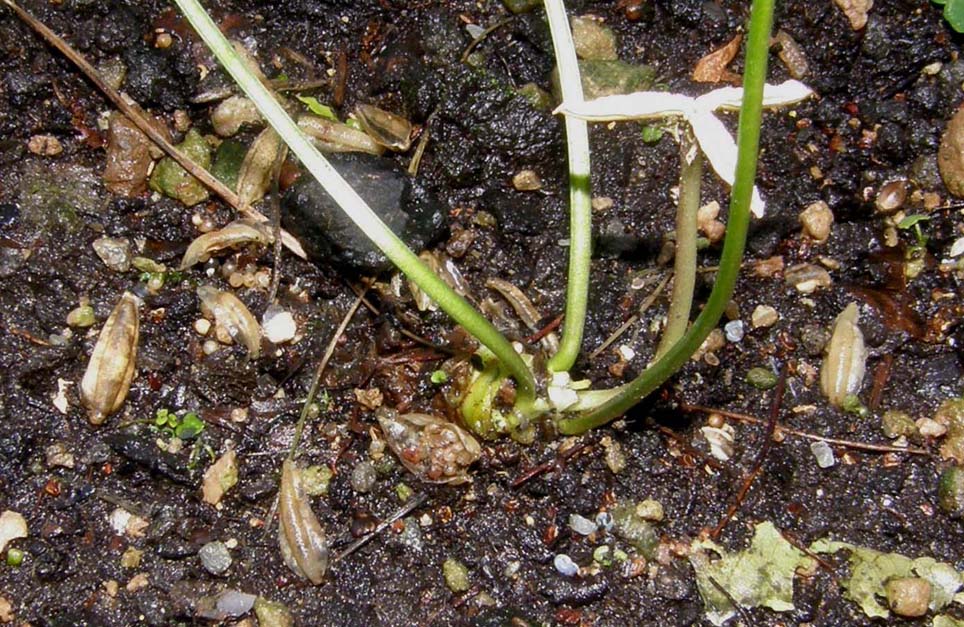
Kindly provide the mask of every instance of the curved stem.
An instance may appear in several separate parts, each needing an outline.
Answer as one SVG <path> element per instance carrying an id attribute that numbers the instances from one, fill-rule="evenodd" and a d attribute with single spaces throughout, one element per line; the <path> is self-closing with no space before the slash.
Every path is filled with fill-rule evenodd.
<path id="1" fill-rule="evenodd" d="M 305 137 L 281 106 L 246 66 L 197 0 L 174 0 L 212 52 L 241 88 L 256 105 L 265 119 L 284 140 L 292 151 L 346 214 L 398 268 L 410 278 L 448 314 L 495 354 L 517 382 L 517 401 L 524 406 L 530 404 L 536 395 L 533 375 L 512 346 L 491 323 L 433 273 L 381 220 L 367 204 Z"/>
<path id="2" fill-rule="evenodd" d="M 637 378 L 625 386 L 617 396 L 580 416 L 559 421 L 559 431 L 565 434 L 577 434 L 604 424 L 622 415 L 642 398 L 652 392 L 676 372 L 702 343 L 711 330 L 715 328 L 733 292 L 739 272 L 750 218 L 750 203 L 757 163 L 762 112 L 762 96 L 766 73 L 770 31 L 772 24 L 775 0 L 753 0 L 748 37 L 744 78 L 744 95 L 740 114 L 738 134 L 738 157 L 735 182 L 732 190 L 727 229 L 719 270 L 711 295 L 704 309 L 691 328 L 672 348 Z"/>
<path id="3" fill-rule="evenodd" d="M 667 323 L 655 355 L 656 360 L 660 357 L 683 336 L 689 323 L 696 280 L 697 246 L 697 217 L 700 204 L 702 169 L 702 157 L 699 147 L 690 131 L 686 128 L 680 139 L 681 166 L 678 209 L 676 219 L 676 233 L 673 288 L 667 319 Z"/>
<path id="4" fill-rule="evenodd" d="M 591 241 L 590 154 L 587 123 L 568 115 L 565 119 L 570 179 L 570 239 L 566 310 L 562 337 L 559 350 L 550 359 L 546 367 L 553 372 L 568 371 L 574 364 L 581 350 L 587 306 L 590 271 Z M 563 0 L 544 0 L 551 33 L 564 102 L 581 102 L 583 98 L 580 72 Z"/>

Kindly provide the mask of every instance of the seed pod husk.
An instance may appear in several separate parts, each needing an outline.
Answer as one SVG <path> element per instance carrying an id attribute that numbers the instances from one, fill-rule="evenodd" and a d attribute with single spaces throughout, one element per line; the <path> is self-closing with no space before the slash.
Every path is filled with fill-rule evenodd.
<path id="1" fill-rule="evenodd" d="M 867 353 L 863 335 L 858 325 L 859 311 L 857 303 L 850 303 L 836 319 L 821 370 L 821 389 L 834 406 L 840 407 L 847 396 L 855 394 L 860 390 L 865 372 Z"/>
<path id="2" fill-rule="evenodd" d="M 284 149 L 284 145 L 277 133 L 271 128 L 265 128 L 255 139 L 246 154 L 238 174 L 237 191 L 240 203 L 244 206 L 248 206 L 262 199 L 270 186 L 273 168 L 280 151 Z"/>
<path id="3" fill-rule="evenodd" d="M 325 534 L 317 518 L 311 508 L 302 481 L 301 471 L 292 460 L 288 459 L 283 463 L 279 494 L 279 546 L 286 565 L 295 573 L 316 585 L 322 582 L 328 563 L 328 548 Z"/>
<path id="4" fill-rule="evenodd" d="M 460 427 L 442 418 L 433 415 L 416 413 L 401 414 L 387 407 L 380 407 L 376 412 L 376 416 L 390 446 L 405 467 L 423 481 L 434 483 L 460 484 L 470 481 L 466 469 L 481 456 L 481 447 L 472 435 Z"/>
<path id="5" fill-rule="evenodd" d="M 214 253 L 227 248 L 238 247 L 253 243 L 260 244 L 269 244 L 274 240 L 269 228 L 265 224 L 247 220 L 237 220 L 220 229 L 203 234 L 192 241 L 182 259 L 179 270 L 184 270 L 199 262 L 205 261 Z"/>
<path id="6" fill-rule="evenodd" d="M 359 104 L 354 111 L 355 115 L 365 132 L 378 143 L 396 152 L 406 152 L 411 146 L 412 124 L 405 118 L 368 104 Z"/>
<path id="7" fill-rule="evenodd" d="M 210 286 L 201 286 L 197 288 L 197 293 L 203 304 L 213 315 L 217 324 L 223 326 L 233 340 L 245 346 L 250 357 L 255 359 L 259 357 L 261 345 L 261 329 L 256 319 L 244 304 L 233 294 L 229 292 L 222 292 Z"/>
<path id="8" fill-rule="evenodd" d="M 134 374 L 139 334 L 139 299 L 129 292 L 124 292 L 102 328 L 80 385 L 81 400 L 88 409 L 90 422 L 95 425 L 103 424 L 106 417 L 118 410 L 126 399 Z"/>
<path id="9" fill-rule="evenodd" d="M 305 115 L 298 119 L 298 126 L 303 132 L 314 140 L 315 145 L 323 152 L 329 153 L 344 152 L 362 152 L 379 156 L 384 153 L 385 148 L 370 136 L 345 124 L 314 116 Z"/>

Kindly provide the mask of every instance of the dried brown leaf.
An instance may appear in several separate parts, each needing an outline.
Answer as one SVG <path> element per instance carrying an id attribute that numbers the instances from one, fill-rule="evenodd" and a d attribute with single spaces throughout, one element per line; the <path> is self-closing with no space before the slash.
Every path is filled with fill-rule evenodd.
<path id="1" fill-rule="evenodd" d="M 702 57 L 697 63 L 693 72 L 693 80 L 697 82 L 712 83 L 717 83 L 722 81 L 731 82 L 738 79 L 737 75 L 726 68 L 732 62 L 739 50 L 743 35 L 737 34 L 732 40 L 720 48 Z"/>
<path id="2" fill-rule="evenodd" d="M 124 403 L 134 374 L 139 333 L 139 299 L 129 292 L 125 292 L 103 326 L 80 385 L 80 394 L 82 401 L 89 410 L 89 419 L 92 424 L 100 424 Z"/>
<path id="3" fill-rule="evenodd" d="M 296 466 L 295 462 L 289 459 L 283 463 L 279 494 L 279 544 L 284 561 L 293 572 L 317 585 L 322 582 L 328 563 L 328 548 L 325 534 L 317 518 L 311 508 L 302 482 L 301 469 Z"/>

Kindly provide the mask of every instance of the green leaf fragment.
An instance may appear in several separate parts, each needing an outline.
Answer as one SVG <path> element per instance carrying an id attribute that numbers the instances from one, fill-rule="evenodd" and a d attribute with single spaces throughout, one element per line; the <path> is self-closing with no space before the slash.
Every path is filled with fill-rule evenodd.
<path id="1" fill-rule="evenodd" d="M 909 229 L 921 222 L 929 220 L 929 216 L 922 214 L 911 214 L 902 219 L 897 225 L 897 228 L 904 230 Z"/>
<path id="2" fill-rule="evenodd" d="M 959 620 L 947 615 L 941 615 L 935 617 L 932 624 L 933 627 L 964 627 L 964 620 Z"/>
<path id="3" fill-rule="evenodd" d="M 191 175 L 179 164 L 169 157 L 165 157 L 159 161 L 150 178 L 150 186 L 153 190 L 180 201 L 187 206 L 192 206 L 206 200 L 210 196 L 207 188 L 199 181 Z M 210 147 L 202 135 L 194 129 L 190 129 L 183 140 L 177 147 L 193 162 L 204 169 L 209 169 L 211 164 L 211 154 Z"/>
<path id="4" fill-rule="evenodd" d="M 954 600 L 955 595 L 964 583 L 964 578 L 951 566 L 928 557 L 913 559 L 894 553 L 884 553 L 864 547 L 822 539 L 812 544 L 810 548 L 815 553 L 835 553 L 843 548 L 850 551 L 851 575 L 849 579 L 842 579 L 841 584 L 845 590 L 845 597 L 857 603 L 869 618 L 887 618 L 891 613 L 881 600 L 886 598 L 885 588 L 887 581 L 897 578 L 918 577 L 925 579 L 931 584 L 931 597 L 929 607 L 932 611 L 940 611 Z"/>
<path id="5" fill-rule="evenodd" d="M 194 438 L 204 430 L 205 424 L 195 412 L 188 412 L 175 427 L 175 435 L 182 440 L 188 440 Z"/>
<path id="6" fill-rule="evenodd" d="M 942 2 L 938 4 L 944 4 L 943 16 L 948 23 L 956 32 L 960 33 L 964 32 L 964 3 L 960 0 L 947 0 L 946 3 Z"/>
<path id="7" fill-rule="evenodd" d="M 320 117 L 336 122 L 340 121 L 332 109 L 332 108 L 320 102 L 315 98 L 310 96 L 297 96 L 297 99 L 304 104 L 311 112 Z"/>
<path id="8" fill-rule="evenodd" d="M 731 598 L 744 608 L 765 607 L 781 612 L 793 610 L 793 579 L 796 568 L 811 559 L 787 542 L 771 522 L 764 522 L 757 525 L 749 549 L 736 553 L 730 553 L 710 540 L 696 541 L 692 544 L 693 552 L 690 559 L 696 573 L 697 585 L 705 607 L 708 620 L 715 625 L 722 625 L 737 613 Z M 711 562 L 711 553 L 721 558 Z"/>

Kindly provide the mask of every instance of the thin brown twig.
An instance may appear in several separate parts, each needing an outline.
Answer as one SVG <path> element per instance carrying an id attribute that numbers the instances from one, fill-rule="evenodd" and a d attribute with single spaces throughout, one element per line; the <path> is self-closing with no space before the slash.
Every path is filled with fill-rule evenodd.
<path id="1" fill-rule="evenodd" d="M 932 456 L 931 452 L 921 448 L 871 444 L 835 438 L 826 437 L 788 427 L 778 423 L 774 428 L 780 432 L 816 441 L 821 441 L 842 446 L 853 449 L 887 453 L 903 453 L 926 456 Z M 680 404 L 680 409 L 693 412 L 714 413 L 742 422 L 753 424 L 764 424 L 768 421 L 746 414 L 704 406 L 685 404 Z"/>
<path id="2" fill-rule="evenodd" d="M 334 556 L 332 560 L 332 564 L 337 563 L 354 552 L 381 532 L 396 521 L 405 516 L 423 504 L 428 498 L 423 492 L 413 497 L 405 504 L 395 512 L 388 518 L 378 524 L 372 532 L 356 540 L 342 551 Z"/>
<path id="3" fill-rule="evenodd" d="M 349 308 L 328 344 L 321 360 L 316 370 L 297 424 L 288 458 L 294 460 L 311 404 L 319 388 L 322 375 L 333 354 L 338 341 L 357 311 L 368 288 L 367 285 L 353 302 Z"/>
<path id="4" fill-rule="evenodd" d="M 547 335 L 555 330 L 560 326 L 563 319 L 563 314 L 559 314 L 552 319 L 549 323 L 529 336 L 526 337 L 521 340 L 524 344 L 534 344 L 538 342 Z"/>
<path id="5" fill-rule="evenodd" d="M 761 472 L 767 455 L 772 446 L 773 436 L 781 408 L 786 384 L 787 368 L 785 363 L 780 371 L 777 385 L 771 403 L 764 440 L 751 468 L 747 474 L 735 498 L 720 521 L 710 534 L 713 539 L 717 539 L 729 522 L 741 507 L 754 481 Z"/>
<path id="6" fill-rule="evenodd" d="M 511 488 L 518 488 L 532 479 L 540 475 L 555 469 L 561 469 L 566 462 L 587 449 L 591 448 L 591 444 L 583 443 L 578 445 L 574 446 L 559 454 L 552 460 L 537 465 L 530 468 L 514 479 L 510 485 Z"/>
<path id="7" fill-rule="evenodd" d="M 281 272 L 281 259 L 282 255 L 281 232 L 280 179 L 281 171 L 287 156 L 287 147 L 282 145 L 277 154 L 272 169 L 270 206 L 271 210 L 272 228 L 274 236 L 273 255 L 273 267 L 272 280 L 268 300 L 269 304 L 275 302 L 280 284 Z"/>
<path id="8" fill-rule="evenodd" d="M 641 304 L 637 313 L 632 316 L 607 338 L 599 347 L 589 354 L 589 361 L 593 360 L 627 331 L 652 305 L 660 295 L 672 276 L 672 273 L 668 273 L 651 293 L 644 300 Z"/>
<path id="9" fill-rule="evenodd" d="M 139 105 L 129 100 L 105 81 L 94 67 L 62 38 L 12 0 L 0 0 L 28 25 L 69 60 L 127 117 L 160 148 L 188 172 L 239 212 L 259 221 L 268 221 L 264 215 L 250 207 L 241 203 L 238 195 L 168 141 L 160 131 L 148 120 L 148 116 Z M 303 258 L 307 257 L 299 242 L 287 232 L 282 232 L 283 243 L 293 252 Z"/>

